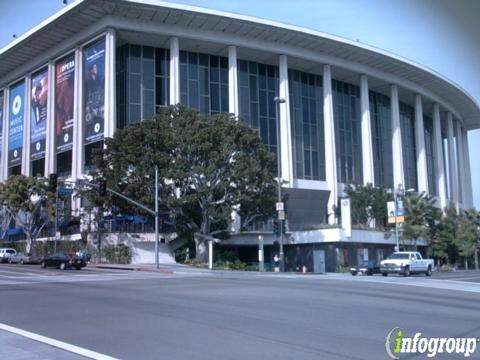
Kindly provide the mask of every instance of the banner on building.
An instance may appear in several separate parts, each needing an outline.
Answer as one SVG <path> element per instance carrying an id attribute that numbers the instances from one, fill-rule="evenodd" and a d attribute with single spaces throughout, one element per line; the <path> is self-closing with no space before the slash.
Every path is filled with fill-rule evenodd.
<path id="1" fill-rule="evenodd" d="M 58 153 L 72 149 L 74 116 L 74 100 L 75 66 L 75 58 L 73 54 L 55 63 L 55 123 L 56 145 L 57 153 Z"/>
<path id="2" fill-rule="evenodd" d="M 45 157 L 46 133 L 47 110 L 48 96 L 48 71 L 46 70 L 33 76 L 31 82 L 31 115 L 30 124 L 31 122 L 30 131 L 30 152 L 32 160 Z"/>
<path id="3" fill-rule="evenodd" d="M 2 152 L 3 146 L 2 148 L 3 142 L 3 133 L 4 115 L 4 93 L 2 92 L 0 92 L 0 159 L 1 157 Z"/>
<path id="4" fill-rule="evenodd" d="M 84 59 L 83 63 L 84 67 L 83 71 L 84 77 L 84 143 L 89 144 L 103 139 L 104 133 L 105 83 L 105 39 L 103 39 L 85 48 L 83 53 Z"/>
<path id="5" fill-rule="evenodd" d="M 341 207 L 341 224 L 347 238 L 350 238 L 352 234 L 351 217 L 351 205 L 350 198 L 342 198 L 340 199 Z"/>
<path id="6" fill-rule="evenodd" d="M 9 120 L 8 143 L 8 167 L 13 167 L 21 164 L 22 159 L 23 137 L 25 110 L 25 82 L 23 81 L 15 85 L 10 88 L 9 105 Z"/>

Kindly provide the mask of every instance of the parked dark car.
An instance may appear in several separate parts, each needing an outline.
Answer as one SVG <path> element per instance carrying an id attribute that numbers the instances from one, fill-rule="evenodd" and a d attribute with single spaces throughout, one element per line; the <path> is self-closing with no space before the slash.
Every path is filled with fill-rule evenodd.
<path id="1" fill-rule="evenodd" d="M 350 273 L 354 276 L 358 274 L 365 274 L 370 276 L 376 273 L 380 273 L 380 263 L 374 260 L 370 260 L 368 261 L 364 261 L 359 265 L 355 267 L 351 267 L 350 269 Z"/>
<path id="2" fill-rule="evenodd" d="M 86 266 L 86 262 L 81 258 L 78 257 L 73 254 L 59 253 L 54 253 L 56 254 L 49 255 L 43 258 L 40 264 L 42 268 L 50 267 L 54 267 L 58 268 L 62 270 L 66 270 L 68 268 L 75 268 L 77 271 Z"/>

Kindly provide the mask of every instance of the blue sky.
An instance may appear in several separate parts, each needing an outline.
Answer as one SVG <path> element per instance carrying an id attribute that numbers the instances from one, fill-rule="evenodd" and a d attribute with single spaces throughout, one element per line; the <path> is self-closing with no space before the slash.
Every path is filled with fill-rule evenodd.
<path id="1" fill-rule="evenodd" d="M 467 91 L 480 103 L 480 27 L 477 22 L 480 17 L 480 1 L 475 0 L 304 0 L 180 0 L 176 2 L 260 17 L 306 27 L 358 41 L 389 51 L 417 62 L 438 72 L 455 82 Z M 13 34 L 20 35 L 63 7 L 63 0 L 0 0 L 0 48 L 10 42 Z M 475 207 L 480 208 L 480 189 L 474 185 L 480 181 L 480 162 L 471 161 Z M 474 159 L 480 144 L 480 129 L 469 133 L 470 156 Z"/>

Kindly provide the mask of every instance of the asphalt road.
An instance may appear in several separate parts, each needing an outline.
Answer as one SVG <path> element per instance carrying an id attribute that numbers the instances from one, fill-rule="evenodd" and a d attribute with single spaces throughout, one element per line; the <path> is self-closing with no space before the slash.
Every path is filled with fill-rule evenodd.
<path id="1" fill-rule="evenodd" d="M 440 273 L 432 279 L 419 276 L 406 279 L 401 277 L 354 277 L 336 274 L 303 276 L 297 275 L 214 272 L 174 268 L 173 274 L 90 269 L 62 271 L 52 269 L 42 270 L 34 266 L 0 265 L 0 323 L 5 324 L 121 359 L 387 359 L 385 348 L 386 335 L 393 327 L 400 326 L 408 336 L 420 331 L 426 336 L 457 337 L 480 337 L 480 284 L 466 280 L 444 279 Z M 464 277 L 480 277 L 480 273 L 468 273 Z M 480 358 L 479 348 L 471 358 Z"/>

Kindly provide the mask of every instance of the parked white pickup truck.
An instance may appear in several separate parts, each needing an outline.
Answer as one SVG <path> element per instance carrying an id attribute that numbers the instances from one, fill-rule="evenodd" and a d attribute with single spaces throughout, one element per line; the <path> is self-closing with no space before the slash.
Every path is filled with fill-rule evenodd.
<path id="1" fill-rule="evenodd" d="M 421 254 L 418 252 L 395 252 L 386 259 L 381 261 L 380 270 L 383 276 L 387 276 L 392 273 L 402 274 L 407 277 L 414 273 L 424 273 L 428 276 L 431 276 L 434 266 L 434 261 L 431 259 L 423 259 Z"/>

